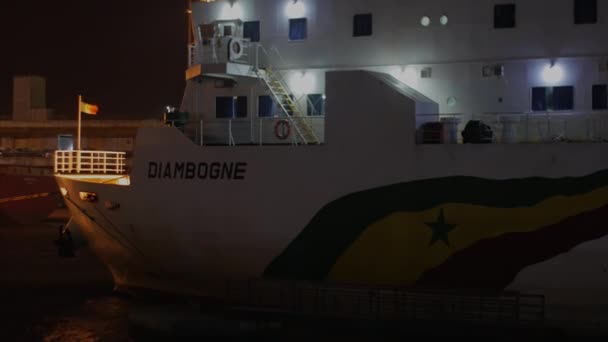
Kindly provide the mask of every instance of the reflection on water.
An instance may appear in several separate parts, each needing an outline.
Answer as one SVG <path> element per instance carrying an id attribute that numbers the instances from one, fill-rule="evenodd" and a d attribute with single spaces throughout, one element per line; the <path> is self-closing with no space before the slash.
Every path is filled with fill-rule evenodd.
<path id="1" fill-rule="evenodd" d="M 35 295 L 26 297 L 18 294 L 14 300 L 7 300 L 9 304 L 6 314 L 10 310 L 11 316 L 0 324 L 0 341 L 43 341 L 47 342 L 80 341 L 134 341 L 129 337 L 128 317 L 131 300 L 111 295 L 94 296 L 88 299 L 78 294 L 70 293 L 71 294 L 52 295 L 48 297 Z"/>
<path id="2" fill-rule="evenodd" d="M 125 299 L 111 296 L 91 299 L 87 300 L 79 307 L 74 308 L 68 312 L 58 314 L 45 317 L 41 328 L 41 339 L 46 342 L 65 341 L 83 341 L 87 342 L 100 341 L 132 341 L 128 333 L 128 316 L 129 302 Z"/>
<path id="3" fill-rule="evenodd" d="M 0 317 L 0 342 L 13 341 L 130 341 L 128 330 L 128 313 L 132 300 L 113 295 L 113 281 L 108 271 L 87 248 L 77 250 L 75 258 L 60 258 L 54 242 L 57 238 L 57 224 L 42 224 L 22 225 L 10 223 L 2 224 L 0 219 Z"/>
<path id="4" fill-rule="evenodd" d="M 152 339 L 177 340 L 173 336 L 163 339 L 161 335 L 164 327 L 176 322 L 179 335 L 206 329 L 213 321 L 205 321 L 205 316 L 191 316 L 169 310 L 175 306 L 161 307 L 159 315 L 153 315 L 156 310 L 148 311 L 158 303 L 149 303 L 142 298 L 122 297 L 112 293 L 113 283 L 108 270 L 86 249 L 78 250 L 75 258 L 59 258 L 53 242 L 57 237 L 57 227 L 46 225 L 0 225 L 0 341 L 59 341 L 148 341 Z M 315 329 L 309 320 L 303 320 L 289 328 L 287 322 L 277 341 L 297 342 L 346 340 L 345 331 L 349 341 L 385 341 L 392 332 L 382 325 L 368 329 L 366 324 L 357 329 L 352 328 L 357 325 L 348 322 L 341 324 L 320 321 Z M 414 322 L 401 330 L 397 329 L 400 340 L 411 339 L 423 341 L 434 334 L 449 336 L 458 330 L 462 333 L 471 330 L 466 326 L 447 326 L 432 322 L 427 326 Z M 154 318 L 150 327 L 155 331 L 137 331 L 136 338 L 130 324 L 129 317 L 135 311 Z M 248 319 L 236 324 L 240 329 L 242 325 L 251 326 L 252 322 Z M 193 338 L 207 341 L 226 340 L 226 338 L 204 338 Z M 191 306 L 186 306 L 186 314 L 192 310 Z M 259 340 L 268 341 L 267 335 Z M 493 326 L 486 333 L 495 331 Z M 250 336 L 246 336 L 246 341 L 251 341 Z M 184 336 L 183 340 L 193 340 Z M 333 335 L 327 332 L 333 330 Z"/>

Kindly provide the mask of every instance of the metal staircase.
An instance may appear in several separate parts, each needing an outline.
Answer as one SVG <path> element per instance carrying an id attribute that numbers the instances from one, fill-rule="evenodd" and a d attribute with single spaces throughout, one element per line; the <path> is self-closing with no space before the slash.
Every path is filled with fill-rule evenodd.
<path id="1" fill-rule="evenodd" d="M 262 80 L 271 92 L 274 100 L 294 128 L 301 140 L 303 144 L 321 144 L 310 123 L 306 118 L 295 101 L 291 92 L 279 72 L 273 70 L 270 65 L 263 68 L 255 68 L 258 77 Z"/>

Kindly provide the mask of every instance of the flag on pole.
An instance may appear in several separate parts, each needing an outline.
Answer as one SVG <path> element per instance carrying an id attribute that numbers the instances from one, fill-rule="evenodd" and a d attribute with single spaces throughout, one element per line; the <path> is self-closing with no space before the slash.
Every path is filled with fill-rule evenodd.
<path id="1" fill-rule="evenodd" d="M 89 104 L 85 102 L 81 101 L 80 106 L 81 112 L 87 114 L 92 115 L 96 115 L 98 111 L 98 106 L 93 104 Z"/>

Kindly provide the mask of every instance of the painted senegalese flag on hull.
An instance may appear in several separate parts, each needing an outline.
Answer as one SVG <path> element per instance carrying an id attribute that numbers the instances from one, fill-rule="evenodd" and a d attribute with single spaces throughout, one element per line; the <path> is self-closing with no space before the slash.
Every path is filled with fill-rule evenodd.
<path id="1" fill-rule="evenodd" d="M 547 260 L 586 242 L 608 235 L 608 169 L 585 177 L 552 179 L 536 178 L 493 180 L 470 177 L 450 177 L 402 183 L 351 194 L 330 203 L 321 209 L 297 237 L 265 270 L 265 276 L 298 280 L 323 280 L 444 288 L 467 288 L 504 289 L 523 268 Z"/>

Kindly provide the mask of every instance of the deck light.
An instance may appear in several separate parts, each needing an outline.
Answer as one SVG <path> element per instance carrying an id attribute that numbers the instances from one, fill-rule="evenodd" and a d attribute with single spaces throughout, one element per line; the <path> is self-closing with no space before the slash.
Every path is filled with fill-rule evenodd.
<path id="1" fill-rule="evenodd" d="M 308 94 L 312 93 L 315 87 L 315 77 L 310 73 L 303 72 L 299 73 L 294 73 L 290 79 L 290 86 L 295 93 L 302 94 Z"/>
<path id="2" fill-rule="evenodd" d="M 402 71 L 401 80 L 405 83 L 411 86 L 413 86 L 417 85 L 418 81 L 418 71 L 413 67 L 407 67 Z"/>
<path id="3" fill-rule="evenodd" d="M 226 3 L 224 5 L 222 12 L 221 19 L 224 20 L 229 20 L 240 19 L 242 15 L 242 9 L 240 5 L 240 4 L 233 0 Z"/>
<path id="4" fill-rule="evenodd" d="M 98 197 L 96 193 L 90 192 L 79 192 L 79 196 L 82 201 L 89 202 L 93 203 L 98 201 Z"/>
<path id="5" fill-rule="evenodd" d="M 425 27 L 428 27 L 431 23 L 431 19 L 427 16 L 423 16 L 420 21 L 420 24 Z"/>
<path id="6" fill-rule="evenodd" d="M 417 68 L 410 66 L 404 67 L 406 66 L 401 66 L 394 69 L 394 71 L 390 73 L 395 78 L 409 86 L 414 87 L 418 86 L 419 74 Z"/>
<path id="7" fill-rule="evenodd" d="M 545 66 L 542 72 L 543 80 L 548 84 L 554 85 L 562 81 L 564 75 L 562 67 L 552 62 L 550 65 Z"/>
<path id="8" fill-rule="evenodd" d="M 119 185 L 126 186 L 130 185 L 130 179 L 127 175 L 127 177 L 123 177 L 117 180 L 117 184 Z"/>
<path id="9" fill-rule="evenodd" d="M 301 18 L 305 17 L 306 13 L 306 9 L 302 1 L 294 0 L 290 0 L 286 7 L 286 14 L 288 18 Z"/>

